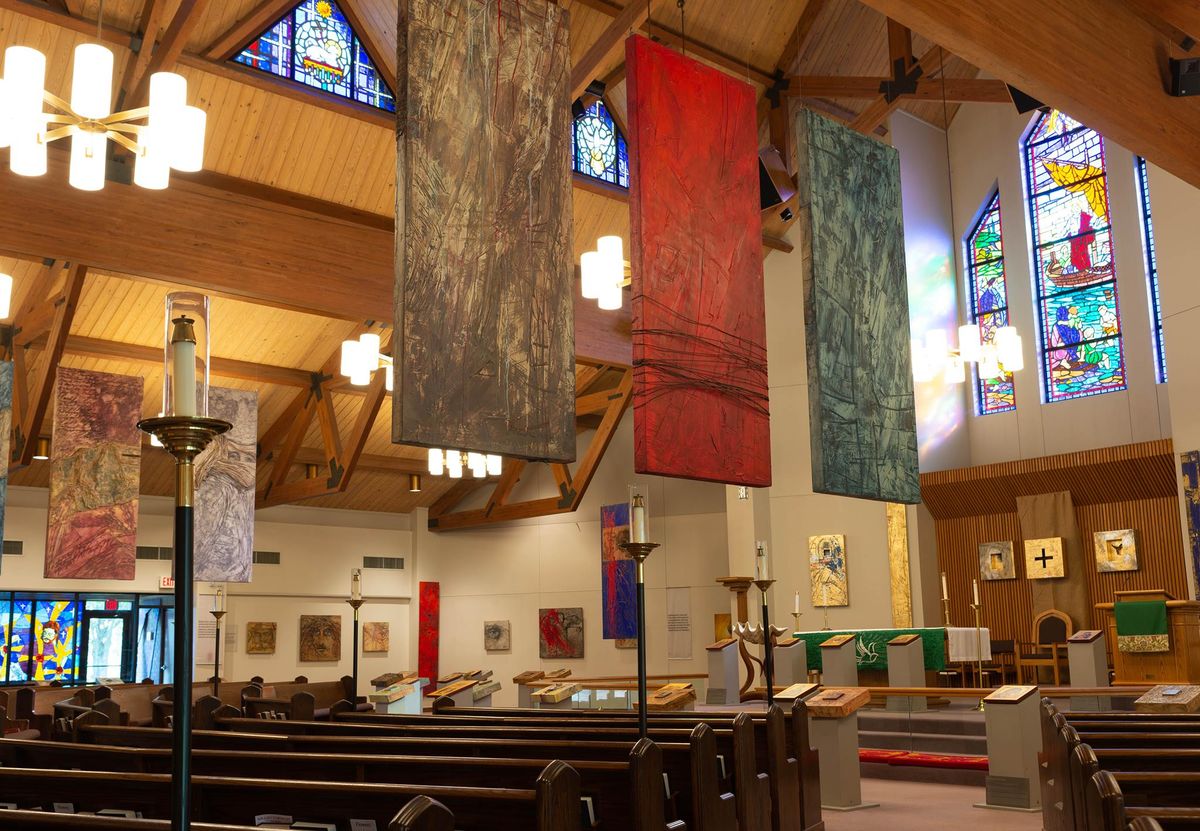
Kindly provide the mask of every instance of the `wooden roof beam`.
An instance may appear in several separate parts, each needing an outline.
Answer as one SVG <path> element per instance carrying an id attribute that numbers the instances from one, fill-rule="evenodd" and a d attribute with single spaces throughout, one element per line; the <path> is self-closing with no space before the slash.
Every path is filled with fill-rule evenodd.
<path id="1" fill-rule="evenodd" d="M 570 100 L 573 101 L 581 96 L 609 56 L 631 31 L 640 27 L 649 18 L 649 6 L 641 0 L 627 0 L 627 4 L 613 19 L 609 26 L 584 54 L 572 69 L 570 81 Z"/>
<path id="2" fill-rule="evenodd" d="M 151 61 L 158 32 L 162 27 L 167 14 L 167 0 L 145 0 L 139 20 L 139 30 L 136 38 L 131 38 L 133 55 L 126 64 L 124 73 L 117 92 L 117 110 L 130 109 L 125 103 L 134 101 L 134 90 L 141 87 L 143 80 L 148 77 L 147 71 Z"/>
<path id="3" fill-rule="evenodd" d="M 296 4 L 297 0 L 263 0 L 246 13 L 202 52 L 203 57 L 216 61 L 225 61 L 235 56 L 241 48 L 278 20 Z"/>
<path id="4" fill-rule="evenodd" d="M 1175 44 L 1191 52 L 1195 50 L 1197 41 L 1200 41 L 1200 3 L 1195 0 L 1129 0 L 1130 5 L 1147 20 L 1165 31 Z M 1187 45 L 1187 38 L 1192 42 Z"/>
<path id="5" fill-rule="evenodd" d="M 197 24 L 208 0 L 181 0 L 160 41 L 153 48 L 153 52 L 148 65 L 132 90 L 131 96 L 127 99 L 126 108 L 143 106 L 148 99 L 149 79 L 156 72 L 173 70 L 183 51 L 189 37 Z M 147 29 L 139 55 L 146 51 L 147 42 L 152 44 L 156 33 L 156 29 Z M 160 4 L 163 0 L 151 0 Z"/>
<path id="6" fill-rule="evenodd" d="M 903 103 L 905 96 L 901 94 L 890 97 L 885 94 L 872 101 L 850 124 L 851 128 L 866 134 L 872 134 Z M 943 71 L 944 50 L 935 44 L 927 50 L 915 64 L 909 67 L 909 77 L 919 72 L 921 77 L 931 78 Z"/>
<path id="7" fill-rule="evenodd" d="M 395 42 L 388 44 L 379 43 L 374 35 L 374 31 L 367 25 L 359 13 L 358 5 L 362 0 L 339 0 L 338 5 L 354 33 L 363 45 L 373 63 L 382 73 L 386 85 L 394 96 L 398 74 L 398 56 Z M 386 44 L 389 48 L 383 48 Z"/>
<path id="8" fill-rule="evenodd" d="M 878 98 L 881 86 L 890 79 L 880 77 L 814 76 L 799 76 L 791 79 L 787 95 L 841 98 Z M 954 103 L 1013 103 L 1005 83 L 998 80 L 963 78 L 944 78 L 945 100 Z M 938 77 L 918 79 L 915 91 L 904 94 L 907 99 L 941 101 L 943 94 L 943 79 Z"/>

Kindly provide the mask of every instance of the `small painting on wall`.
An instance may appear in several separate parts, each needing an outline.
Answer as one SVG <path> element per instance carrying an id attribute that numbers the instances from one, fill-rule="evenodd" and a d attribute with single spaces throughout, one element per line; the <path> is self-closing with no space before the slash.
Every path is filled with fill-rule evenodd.
<path id="1" fill-rule="evenodd" d="M 511 623 L 508 619 L 499 621 L 484 621 L 484 643 L 485 651 L 491 652 L 511 650 Z"/>
<path id="2" fill-rule="evenodd" d="M 978 545 L 979 568 L 981 579 L 985 581 L 1015 579 L 1016 575 L 1013 546 L 1012 541 L 995 541 Z"/>
<path id="3" fill-rule="evenodd" d="M 539 614 L 539 654 L 541 659 L 566 658 L 584 658 L 584 634 L 583 609 L 579 607 L 540 609 Z"/>
<path id="4" fill-rule="evenodd" d="M 388 653 L 390 646 L 390 624 L 386 622 L 364 622 L 362 626 L 362 648 L 364 653 Z"/>
<path id="5" fill-rule="evenodd" d="M 246 654 L 274 654 L 276 649 L 276 638 L 277 624 L 273 622 L 248 622 L 246 626 Z"/>
<path id="6" fill-rule="evenodd" d="M 1025 552 L 1026 572 L 1028 579 L 1042 579 L 1061 578 L 1065 576 L 1065 565 L 1061 538 L 1044 538 L 1046 539 L 1025 540 L 1024 544 Z"/>
<path id="7" fill-rule="evenodd" d="M 317 662 L 338 661 L 341 657 L 341 616 L 333 615 L 301 615 L 300 622 L 299 661 L 304 662 Z"/>
<path id="8" fill-rule="evenodd" d="M 615 647 L 618 649 L 637 649 L 637 638 L 620 638 L 614 640 Z"/>
<path id="9" fill-rule="evenodd" d="M 1135 571 L 1139 569 L 1135 530 L 1130 529 L 1099 532 L 1093 534 L 1096 564 L 1098 572 L 1112 572 Z"/>
<path id="10" fill-rule="evenodd" d="M 811 597 L 811 602 L 814 607 L 833 607 L 848 606 L 848 582 L 845 546 L 845 539 L 843 535 L 823 535 L 809 537 Z"/>

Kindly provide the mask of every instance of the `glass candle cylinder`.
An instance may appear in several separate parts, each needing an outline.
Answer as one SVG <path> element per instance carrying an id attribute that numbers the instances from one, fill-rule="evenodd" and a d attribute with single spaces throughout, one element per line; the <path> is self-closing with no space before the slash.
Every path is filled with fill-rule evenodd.
<path id="1" fill-rule="evenodd" d="M 630 541 L 636 543 L 649 543 L 648 521 L 649 511 L 646 495 L 637 485 L 631 485 L 630 490 Z"/>
<path id="2" fill-rule="evenodd" d="M 362 591 L 362 570 L 357 568 L 352 570 L 351 587 L 351 599 L 356 600 L 361 600 L 363 596 Z"/>
<path id="3" fill-rule="evenodd" d="M 187 292 L 174 292 L 166 296 L 163 412 L 170 417 L 208 417 L 209 355 L 209 297 L 200 294 Z"/>

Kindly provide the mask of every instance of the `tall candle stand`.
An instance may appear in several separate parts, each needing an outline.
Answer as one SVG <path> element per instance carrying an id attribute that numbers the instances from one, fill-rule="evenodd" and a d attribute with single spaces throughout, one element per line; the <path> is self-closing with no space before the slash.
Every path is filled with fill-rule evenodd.
<path id="1" fill-rule="evenodd" d="M 829 624 L 828 617 L 828 604 L 826 603 L 823 607 L 823 624 L 822 631 L 831 631 Z"/>
<path id="2" fill-rule="evenodd" d="M 762 597 L 761 616 L 764 635 L 764 650 L 763 667 L 766 690 L 766 699 L 768 710 L 774 703 L 774 670 L 773 651 L 774 641 L 769 619 L 769 606 L 767 593 L 769 589 L 776 581 L 772 579 L 757 579 L 753 582 L 760 590 Z"/>
<path id="3" fill-rule="evenodd" d="M 791 614 L 794 620 L 793 633 L 800 632 L 800 619 L 802 616 L 802 612 L 793 612 Z"/>
<path id="4" fill-rule="evenodd" d="M 176 480 L 173 565 L 175 614 L 172 737 L 172 796 L 171 809 L 172 831 L 186 831 L 190 828 L 191 728 L 192 715 L 193 649 L 191 628 L 195 604 L 193 579 L 194 545 L 195 459 L 217 436 L 230 430 L 232 425 L 224 420 L 195 416 L 168 416 L 142 420 L 138 424 L 139 429 L 155 436 L 176 461 Z"/>
<path id="5" fill-rule="evenodd" d="M 366 600 L 362 597 L 356 598 L 352 597 L 346 601 L 353 608 L 352 663 L 353 690 L 351 696 L 351 703 L 356 709 L 358 704 L 359 676 L 359 651 L 360 609 Z"/>
<path id="6" fill-rule="evenodd" d="M 639 735 L 643 738 L 647 737 L 648 729 L 647 713 L 648 707 L 645 631 L 645 587 L 644 562 L 655 548 L 659 547 L 658 543 L 623 542 L 619 546 L 633 557 L 636 562 L 637 647 L 639 714 Z"/>
<path id="7" fill-rule="evenodd" d="M 983 683 L 982 639 L 981 616 L 981 603 L 972 603 L 971 607 L 974 613 L 975 621 L 977 648 L 977 680 L 981 688 Z M 976 709 L 980 711 L 984 710 L 984 703 L 982 695 Z"/>
<path id="8" fill-rule="evenodd" d="M 944 615 L 944 622 L 946 627 L 948 628 L 951 626 L 950 605 L 949 597 L 945 596 L 942 599 Z"/>
<path id="9" fill-rule="evenodd" d="M 214 670 L 212 680 L 213 688 L 212 693 L 214 697 L 219 697 L 221 641 L 221 620 L 226 615 L 226 610 L 212 610 L 211 613 L 215 620 L 215 640 L 214 663 Z"/>

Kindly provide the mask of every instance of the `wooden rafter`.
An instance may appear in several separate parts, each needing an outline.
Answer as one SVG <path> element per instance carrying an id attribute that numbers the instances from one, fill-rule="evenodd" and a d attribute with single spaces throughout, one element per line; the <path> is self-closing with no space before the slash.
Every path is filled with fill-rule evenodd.
<path id="1" fill-rule="evenodd" d="M 1195 0 L 1129 0 L 1130 5 L 1142 16 L 1170 37 L 1175 45 L 1183 47 L 1190 52 L 1195 52 L 1196 42 L 1200 40 L 1200 3 Z M 1191 43 L 1187 44 L 1189 38 Z"/>
<path id="2" fill-rule="evenodd" d="M 43 295 L 43 302 L 53 307 L 53 316 L 50 323 L 47 344 L 34 373 L 26 361 L 25 348 L 13 346 L 12 355 L 14 365 L 13 394 L 13 436 L 10 454 L 9 471 L 27 467 L 32 461 L 37 438 L 43 428 L 53 391 L 56 374 L 75 314 L 88 266 L 73 264 L 66 267 L 62 291 L 53 296 Z M 22 323 L 20 319 L 15 319 L 13 330 L 20 330 Z"/>
<path id="3" fill-rule="evenodd" d="M 280 18 L 295 4 L 298 0 L 263 0 L 245 14 L 203 51 L 203 57 L 216 61 L 224 61 L 233 57 L 245 45 Z"/>
<path id="4" fill-rule="evenodd" d="M 649 16 L 649 5 L 638 0 L 629 0 L 628 4 L 613 19 L 611 23 L 575 64 L 572 69 L 570 97 L 572 101 L 581 96 L 615 48 L 622 43 L 629 32 L 641 26 Z"/>
<path id="5" fill-rule="evenodd" d="M 893 113 L 897 110 L 906 98 L 903 94 L 892 96 L 881 94 L 866 107 L 851 123 L 852 128 L 866 134 L 871 134 Z M 907 67 L 908 71 L 915 74 L 918 70 L 923 78 L 933 78 L 944 71 L 943 61 L 945 56 L 944 50 L 935 45 L 927 50 L 915 64 Z"/>
<path id="6" fill-rule="evenodd" d="M 789 95 L 795 90 L 802 90 L 805 96 L 876 99 L 881 96 L 880 89 L 889 79 L 880 77 L 820 76 L 804 76 L 792 79 Z M 990 79 L 954 78 L 944 78 L 945 100 L 952 103 L 962 103 L 967 102 L 1012 104 L 1012 99 L 1004 82 Z M 905 93 L 903 97 L 913 100 L 941 100 L 943 96 L 943 78 L 937 77 L 919 79 L 913 91 Z M 937 72 L 937 57 L 933 56 L 934 71 Z"/>
<path id="7" fill-rule="evenodd" d="M 559 492 L 557 496 L 511 503 L 507 500 L 530 463 L 508 460 L 501 476 L 483 508 L 453 511 L 476 488 L 461 487 L 454 489 L 429 509 L 429 529 L 440 531 L 476 527 L 514 520 L 572 512 L 577 509 L 631 400 L 633 370 L 625 368 L 614 388 L 577 396 L 577 414 L 604 412 L 601 421 L 586 452 L 577 463 L 573 473 L 569 465 L 549 464 Z"/>
<path id="8" fill-rule="evenodd" d="M 167 16 L 168 0 L 145 0 L 139 20 L 139 30 L 136 38 L 131 38 L 133 54 L 126 64 L 124 73 L 117 94 L 117 108 L 121 110 L 131 108 L 125 104 L 134 100 L 134 90 L 141 88 L 144 79 L 148 78 L 148 69 L 153 58 L 154 46 L 159 31 L 163 26 Z"/>
<path id="9" fill-rule="evenodd" d="M 396 44 L 389 44 L 390 48 L 383 48 L 385 44 L 378 42 L 374 35 L 374 31 L 367 25 L 359 12 L 358 6 L 361 0 L 339 0 L 338 4 L 351 28 L 362 44 L 374 65 L 380 69 L 386 85 L 394 94 L 398 69 Z"/>
<path id="10" fill-rule="evenodd" d="M 148 65 L 127 100 L 127 107 L 141 106 L 146 103 L 150 76 L 157 72 L 172 70 L 180 57 L 191 33 L 200 20 L 201 15 L 207 4 L 207 0 L 181 0 L 161 39 L 154 48 Z M 148 29 L 145 34 L 146 41 L 152 40 L 156 33 L 154 29 Z M 141 51 L 145 51 L 146 43 L 144 42 Z"/>

